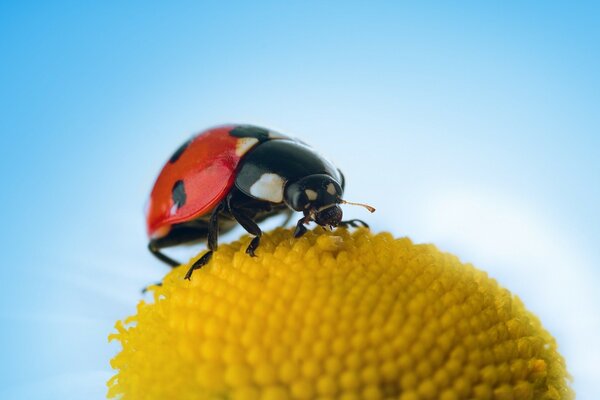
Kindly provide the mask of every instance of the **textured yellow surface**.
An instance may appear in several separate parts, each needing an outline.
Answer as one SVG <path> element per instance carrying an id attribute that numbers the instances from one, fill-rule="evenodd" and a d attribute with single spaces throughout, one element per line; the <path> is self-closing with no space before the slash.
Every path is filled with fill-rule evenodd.
<path id="1" fill-rule="evenodd" d="M 557 353 L 556 342 L 518 299 L 481 271 L 430 245 L 414 245 L 408 238 L 395 239 L 388 233 L 373 235 L 367 230 L 326 232 L 319 228 L 300 239 L 291 238 L 291 231 L 279 229 L 264 235 L 255 259 L 243 253 L 250 240 L 247 236 L 231 244 L 221 245 L 208 265 L 194 273 L 191 282 L 183 280 L 187 265 L 169 272 L 162 287 L 154 288 L 154 303 L 140 302 L 136 315 L 116 324 L 117 332 L 109 337 L 118 340 L 124 348 L 110 363 L 118 372 L 109 382 L 109 397 L 128 399 L 430 399 L 572 399 L 563 358 Z"/>

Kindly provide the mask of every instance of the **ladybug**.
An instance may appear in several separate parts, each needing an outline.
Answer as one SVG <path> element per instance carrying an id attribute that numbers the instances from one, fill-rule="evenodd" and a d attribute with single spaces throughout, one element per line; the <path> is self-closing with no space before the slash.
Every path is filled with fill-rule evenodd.
<path id="1" fill-rule="evenodd" d="M 163 253 L 161 249 L 181 244 L 203 240 L 207 240 L 209 250 L 189 268 L 184 278 L 190 279 L 193 271 L 208 263 L 218 245 L 218 234 L 231 230 L 238 224 L 254 237 L 246 249 L 247 254 L 254 256 L 259 245 L 262 232 L 257 223 L 277 214 L 288 214 L 287 222 L 295 210 L 304 213 L 295 226 L 294 237 L 298 238 L 307 231 L 305 225 L 312 221 L 324 227 L 369 225 L 359 220 L 342 221 L 342 211 L 338 204 L 351 204 L 364 206 L 371 212 L 376 211 L 371 206 L 348 202 L 342 199 L 345 182 L 342 172 L 304 143 L 268 129 L 250 125 L 226 125 L 209 129 L 193 137 L 178 148 L 161 170 L 152 190 L 147 207 L 146 218 L 150 252 L 162 261 L 173 267 L 181 264 Z"/>

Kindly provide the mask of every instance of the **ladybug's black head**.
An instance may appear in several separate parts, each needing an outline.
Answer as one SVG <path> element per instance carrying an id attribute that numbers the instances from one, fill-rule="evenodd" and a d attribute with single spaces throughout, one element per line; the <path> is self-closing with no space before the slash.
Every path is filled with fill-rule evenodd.
<path id="1" fill-rule="evenodd" d="M 343 190 L 340 184 L 329 175 L 321 174 L 314 174 L 287 185 L 284 190 L 285 202 L 293 209 L 297 211 L 302 211 L 306 216 L 310 216 L 316 223 L 322 226 L 337 226 L 340 222 L 342 218 L 342 210 L 338 205 L 341 201 Z"/>

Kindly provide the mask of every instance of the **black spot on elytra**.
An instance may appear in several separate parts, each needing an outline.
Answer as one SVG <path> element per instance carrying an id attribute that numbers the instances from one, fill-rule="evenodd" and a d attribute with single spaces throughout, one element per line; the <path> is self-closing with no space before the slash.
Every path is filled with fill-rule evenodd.
<path id="1" fill-rule="evenodd" d="M 186 200 L 186 195 L 183 180 L 178 180 L 174 185 L 172 189 L 172 199 L 177 208 L 180 208 L 185 204 Z"/>
<path id="2" fill-rule="evenodd" d="M 229 133 L 231 136 L 241 138 L 253 138 L 257 139 L 261 142 L 267 140 L 269 137 L 269 131 L 266 129 L 250 125 L 240 125 L 233 128 Z"/>
<path id="3" fill-rule="evenodd" d="M 174 153 L 169 160 L 169 163 L 175 163 L 180 157 L 193 140 L 193 138 L 191 138 L 188 140 L 179 147 Z"/>

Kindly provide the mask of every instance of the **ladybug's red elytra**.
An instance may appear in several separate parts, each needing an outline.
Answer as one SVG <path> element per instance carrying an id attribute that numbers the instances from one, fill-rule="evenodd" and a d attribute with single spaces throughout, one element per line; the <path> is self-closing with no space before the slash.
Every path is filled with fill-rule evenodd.
<path id="1" fill-rule="evenodd" d="M 294 211 L 302 212 L 304 216 L 297 221 L 294 237 L 301 237 L 306 231 L 305 225 L 312 221 L 324 227 L 368 225 L 360 220 L 342 221 L 342 211 L 339 205 L 344 203 L 364 206 L 372 213 L 375 208 L 362 204 L 348 202 L 342 199 L 345 182 L 340 170 L 305 144 L 276 132 L 250 125 L 226 125 L 206 130 L 187 141 L 174 153 L 162 169 L 153 187 L 147 208 L 146 220 L 150 251 L 159 259 L 173 267 L 181 264 L 159 251 L 165 247 L 207 239 L 209 251 L 191 266 L 184 278 L 189 279 L 194 271 L 207 263 L 218 246 L 218 235 L 231 229 L 238 223 L 254 237 L 245 252 L 254 257 L 262 232 L 257 223 L 274 215 L 285 213 L 290 217 Z"/>

